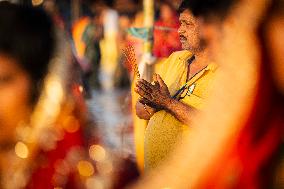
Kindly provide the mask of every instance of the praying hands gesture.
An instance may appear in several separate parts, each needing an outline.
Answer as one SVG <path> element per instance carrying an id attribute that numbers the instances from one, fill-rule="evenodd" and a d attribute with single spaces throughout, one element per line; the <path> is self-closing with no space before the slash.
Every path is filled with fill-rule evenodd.
<path id="1" fill-rule="evenodd" d="M 139 80 L 136 84 L 135 92 L 139 94 L 142 98 L 140 100 L 141 103 L 157 110 L 158 109 L 165 109 L 166 104 L 170 102 L 169 101 L 171 98 L 171 96 L 167 86 L 162 79 L 159 74 L 155 74 L 154 77 L 154 84 L 152 84 L 143 79 Z"/>
<path id="2" fill-rule="evenodd" d="M 153 115 L 156 111 L 164 110 L 173 115 L 177 119 L 185 124 L 189 124 L 191 120 L 191 116 L 188 115 L 195 111 L 193 108 L 177 100 L 172 98 L 171 97 L 169 90 L 167 86 L 159 75 L 155 73 L 154 78 L 154 85 L 142 79 L 136 82 L 135 92 L 139 94 L 142 98 L 136 103 L 136 113 L 138 117 L 142 119 L 149 120 Z"/>

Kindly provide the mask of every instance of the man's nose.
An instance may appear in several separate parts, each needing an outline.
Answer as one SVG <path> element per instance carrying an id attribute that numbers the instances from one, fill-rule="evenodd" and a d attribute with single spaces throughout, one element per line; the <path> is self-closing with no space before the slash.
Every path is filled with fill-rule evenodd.
<path id="1" fill-rule="evenodd" d="M 178 29 L 178 34 L 180 34 L 184 33 L 184 29 L 180 26 Z"/>

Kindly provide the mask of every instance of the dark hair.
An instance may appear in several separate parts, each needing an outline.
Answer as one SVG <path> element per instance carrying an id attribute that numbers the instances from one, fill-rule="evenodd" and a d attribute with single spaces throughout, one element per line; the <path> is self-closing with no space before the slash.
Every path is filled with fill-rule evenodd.
<path id="1" fill-rule="evenodd" d="M 50 60 L 53 54 L 55 46 L 55 37 L 53 24 L 49 16 L 41 9 L 23 5 L 19 5 L 13 4 L 6 2 L 0 2 L 0 53 L 4 54 L 11 57 L 15 59 L 20 66 L 29 74 L 34 84 L 34 88 L 38 88 L 40 81 L 42 81 L 47 73 Z"/>
<path id="2" fill-rule="evenodd" d="M 237 0 L 183 0 L 178 9 L 179 14 L 186 10 L 187 10 L 191 11 L 194 16 L 198 16 L 203 17 L 206 19 L 208 19 L 212 16 L 214 16 L 220 19 L 223 19 L 227 14 L 231 7 L 235 2 Z"/>

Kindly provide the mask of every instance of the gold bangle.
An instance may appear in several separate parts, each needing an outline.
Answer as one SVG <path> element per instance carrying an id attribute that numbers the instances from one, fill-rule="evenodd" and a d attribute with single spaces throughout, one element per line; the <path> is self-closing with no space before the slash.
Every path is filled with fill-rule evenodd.
<path id="1" fill-rule="evenodd" d="M 152 114 L 147 110 L 146 105 L 145 103 L 144 106 L 143 106 L 145 111 L 151 116 Z"/>

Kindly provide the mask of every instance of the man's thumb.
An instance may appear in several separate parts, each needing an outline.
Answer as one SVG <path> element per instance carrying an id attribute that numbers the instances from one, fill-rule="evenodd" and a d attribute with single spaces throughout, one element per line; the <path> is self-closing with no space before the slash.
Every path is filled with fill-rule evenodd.
<path id="1" fill-rule="evenodd" d="M 158 75 L 156 77 L 158 82 L 160 86 L 166 86 L 165 82 L 163 80 L 159 74 L 155 74 Z"/>

